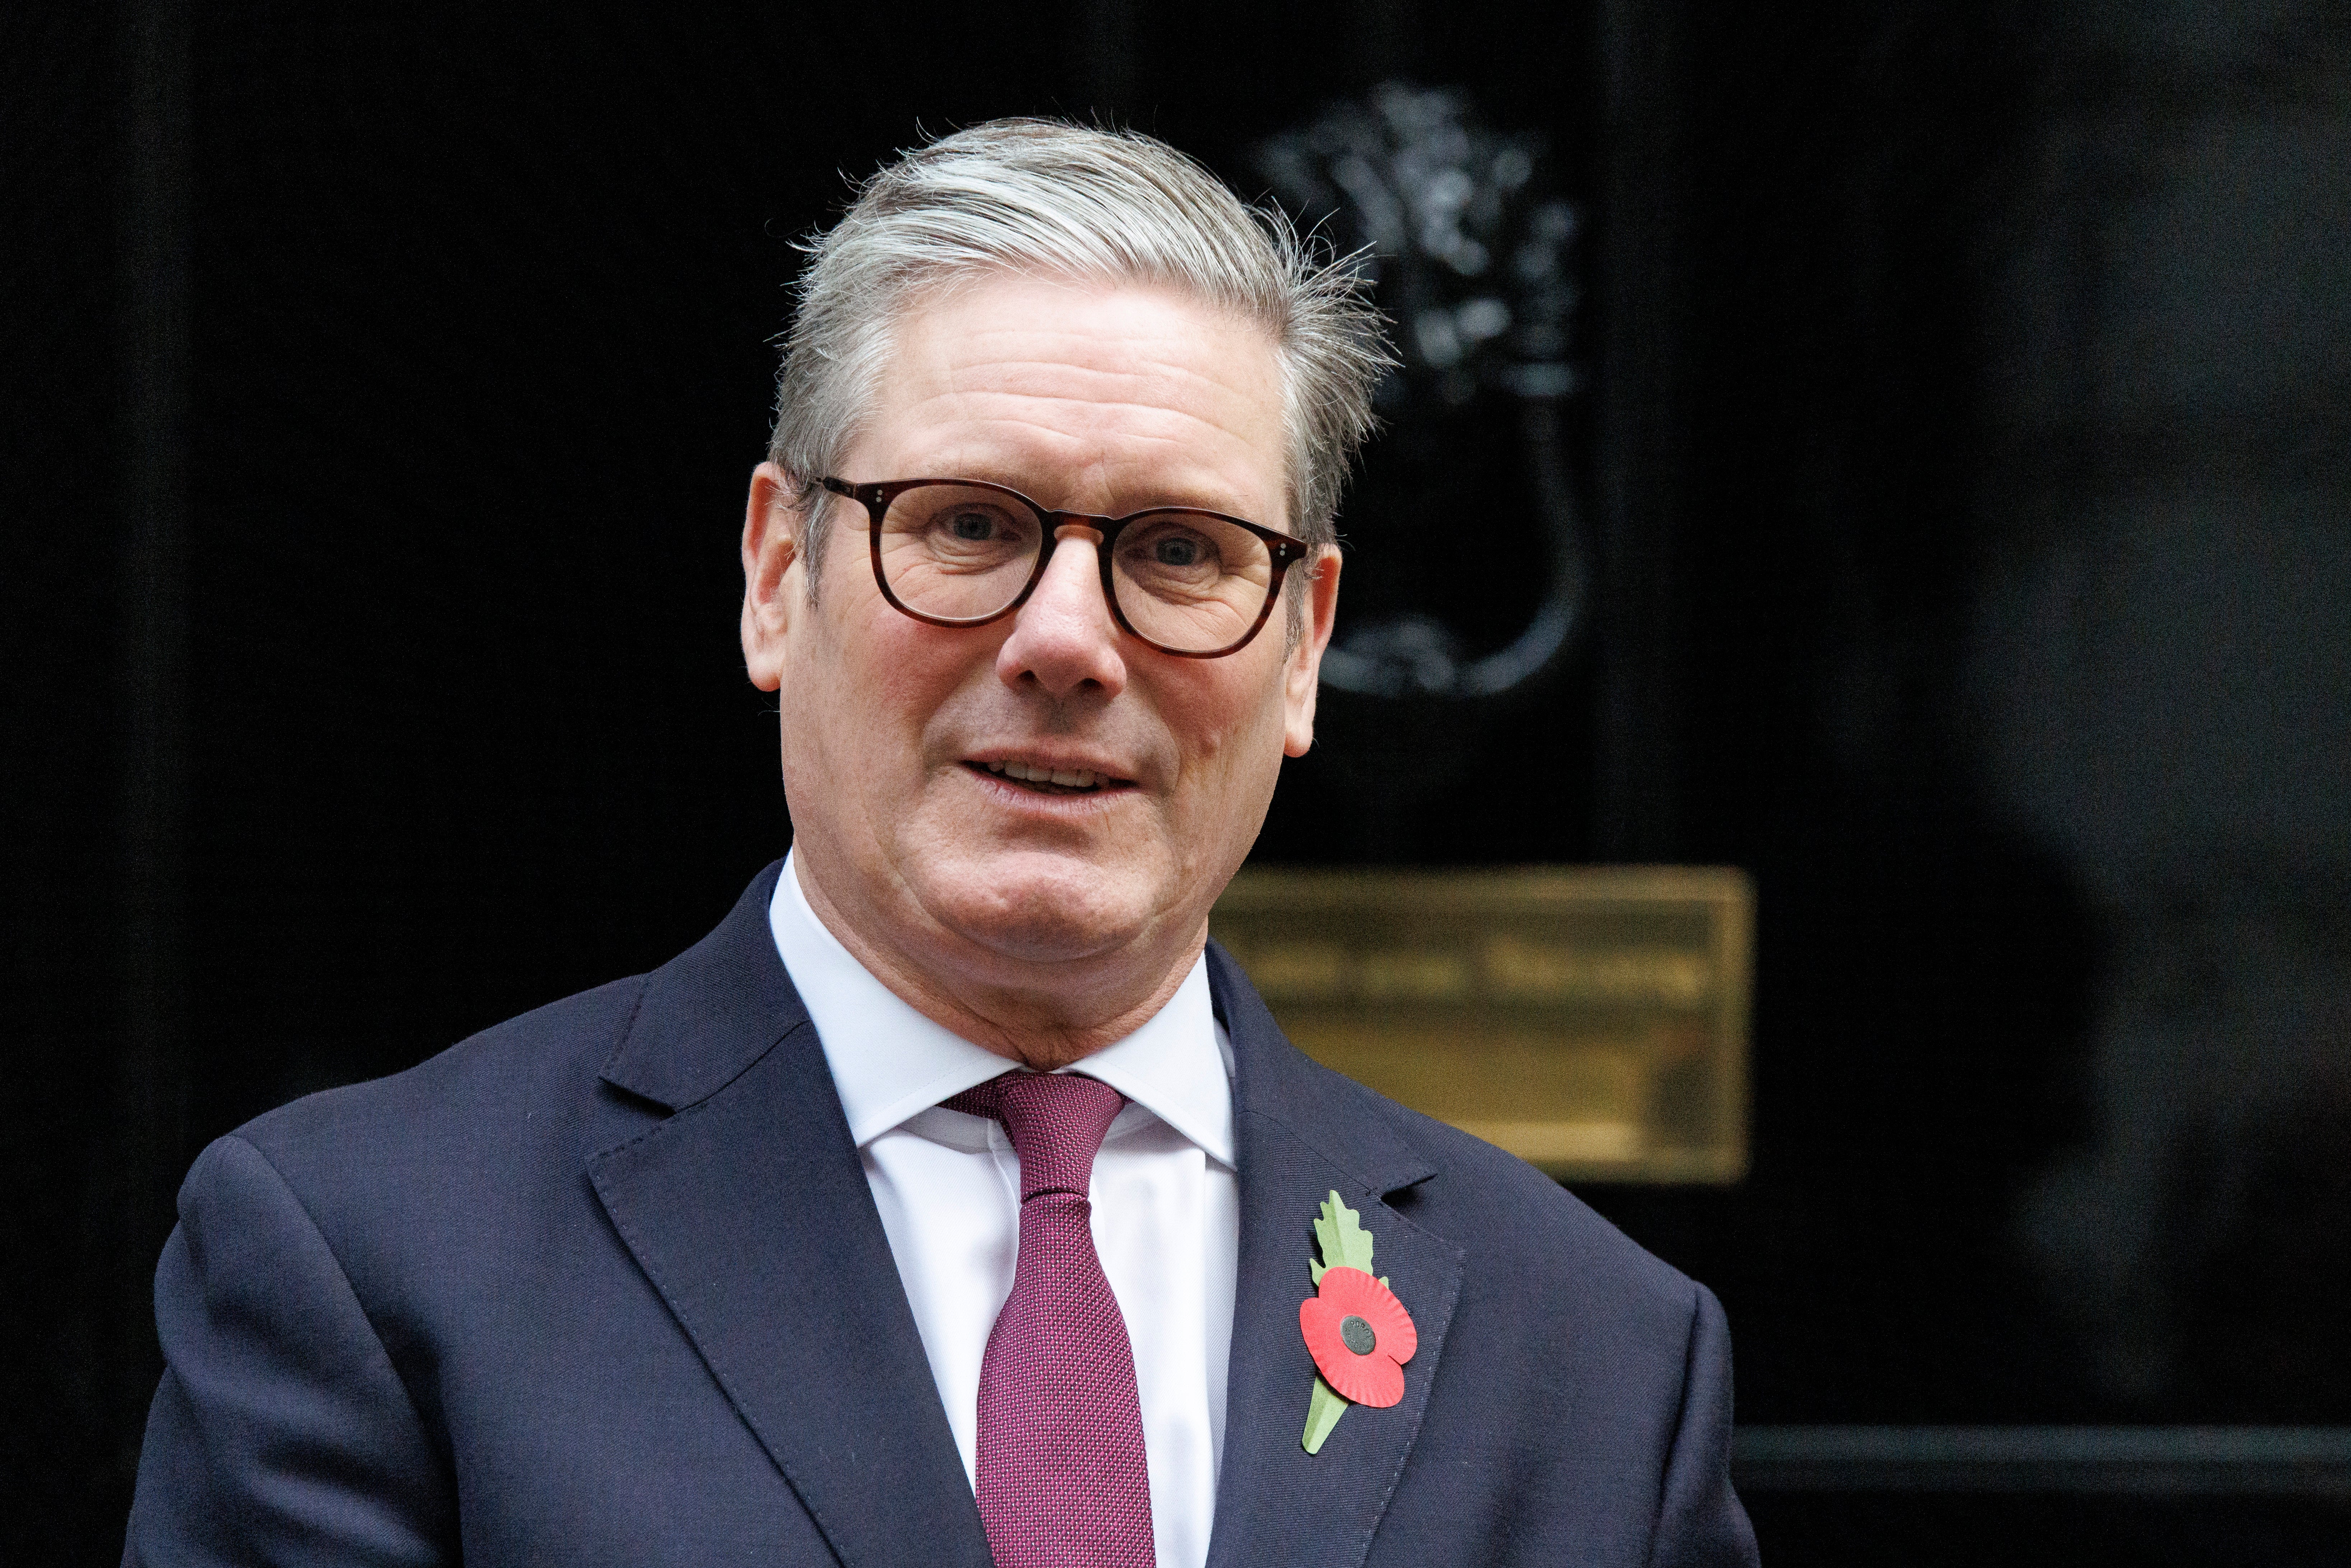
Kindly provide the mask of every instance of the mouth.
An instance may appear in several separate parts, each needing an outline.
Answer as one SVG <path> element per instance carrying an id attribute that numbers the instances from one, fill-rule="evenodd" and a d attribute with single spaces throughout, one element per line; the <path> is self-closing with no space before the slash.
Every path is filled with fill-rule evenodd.
<path id="1" fill-rule="evenodd" d="M 1050 767 L 1042 764 L 1009 759 L 994 761 L 966 761 L 965 768 L 1026 792 L 1052 796 L 1098 796 L 1134 788 L 1134 781 L 1092 769 Z"/>

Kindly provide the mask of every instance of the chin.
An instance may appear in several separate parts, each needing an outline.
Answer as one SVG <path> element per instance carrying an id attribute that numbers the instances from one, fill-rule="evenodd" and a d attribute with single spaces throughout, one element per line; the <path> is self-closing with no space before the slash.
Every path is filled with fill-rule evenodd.
<path id="1" fill-rule="evenodd" d="M 1008 957 L 1032 962 L 1071 962 L 1120 949 L 1145 930 L 1159 902 L 1150 881 L 1126 867 L 1103 867 L 1073 856 L 1031 853 L 981 858 L 946 868 L 927 902 L 943 924 L 974 944 Z"/>

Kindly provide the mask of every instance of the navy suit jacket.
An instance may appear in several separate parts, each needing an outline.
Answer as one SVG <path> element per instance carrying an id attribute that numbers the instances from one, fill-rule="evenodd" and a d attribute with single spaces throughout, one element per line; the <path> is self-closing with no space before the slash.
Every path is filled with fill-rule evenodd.
<path id="1" fill-rule="evenodd" d="M 397 1077 L 308 1097 L 212 1144 L 191 1170 L 156 1281 L 157 1317 L 168 1365 L 152 1408 L 124 1558 L 127 1563 L 882 1565 L 989 1563 L 981 1522 L 818 1040 L 769 938 L 770 866 L 711 936 L 666 966 L 509 1020 Z M 1290 1047 L 1231 959 L 1210 946 L 1211 988 L 1233 1044 L 1241 1231 L 1225 1442 L 1211 1565 L 1736 1564 L 1754 1562 L 1753 1537 L 1728 1479 L 1730 1354 L 1719 1304 L 1525 1164 L 1332 1073 Z M 1300 1447 L 1313 1369 L 1299 1329 L 1315 1207 L 1334 1188 L 1357 1208 L 1420 1335 L 1398 1406 L 1350 1409 L 1318 1455 Z"/>

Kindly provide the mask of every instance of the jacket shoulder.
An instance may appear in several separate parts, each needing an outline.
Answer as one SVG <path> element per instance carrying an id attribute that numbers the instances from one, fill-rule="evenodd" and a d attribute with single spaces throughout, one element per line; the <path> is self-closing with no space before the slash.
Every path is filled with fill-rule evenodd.
<path id="1" fill-rule="evenodd" d="M 533 1009 L 482 1031 L 395 1075 L 314 1092 L 256 1117 L 230 1134 L 254 1145 L 296 1186 L 306 1170 L 324 1177 L 339 1167 L 388 1175 L 387 1166 L 423 1166 L 473 1150 L 465 1164 L 476 1169 L 493 1144 L 512 1148 L 562 1123 L 577 1124 L 595 1100 L 598 1076 L 635 1015 L 648 977 L 617 980 Z"/>

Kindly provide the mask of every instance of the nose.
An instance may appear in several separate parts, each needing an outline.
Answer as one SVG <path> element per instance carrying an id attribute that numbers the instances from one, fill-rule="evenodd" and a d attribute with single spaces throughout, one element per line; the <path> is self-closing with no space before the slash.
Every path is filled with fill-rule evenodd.
<path id="1" fill-rule="evenodd" d="M 1066 699 L 1092 688 L 1100 696 L 1115 696 L 1123 687 L 1126 672 L 1119 646 L 1120 634 L 1102 590 L 1098 555 L 1102 536 L 1083 524 L 1067 523 L 1056 528 L 1044 576 L 1014 618 L 1012 631 L 999 649 L 996 671 L 1007 685 L 1019 687 L 1031 683 L 1056 699 Z"/>

